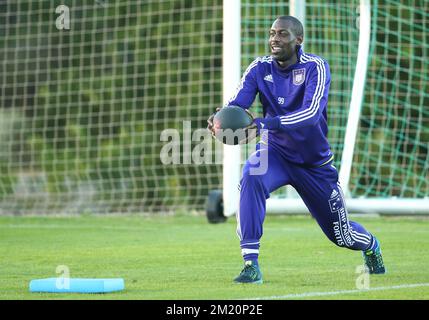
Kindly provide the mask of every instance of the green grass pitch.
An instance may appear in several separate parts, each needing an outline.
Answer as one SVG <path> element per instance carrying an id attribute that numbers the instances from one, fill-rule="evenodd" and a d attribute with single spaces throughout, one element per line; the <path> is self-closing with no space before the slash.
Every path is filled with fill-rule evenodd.
<path id="1" fill-rule="evenodd" d="M 261 285 L 245 285 L 233 284 L 232 279 L 241 271 L 242 263 L 238 239 L 235 233 L 235 218 L 230 218 L 226 223 L 215 225 L 208 224 L 204 216 L 183 216 L 146 217 L 135 215 L 119 216 L 35 217 L 0 217 L 0 254 L 2 261 L 0 268 L 0 299 L 208 299 L 288 298 L 301 299 L 429 299 L 429 218 L 385 217 L 378 218 L 352 217 L 355 221 L 361 222 L 381 240 L 385 264 L 388 270 L 387 275 L 370 275 L 369 290 L 356 289 L 356 268 L 362 265 L 361 253 L 337 247 L 328 241 L 313 219 L 307 216 L 267 216 L 264 227 L 260 260 L 265 283 Z M 126 288 L 123 292 L 103 294 L 53 294 L 29 293 L 28 286 L 31 279 L 57 277 L 55 270 L 58 265 L 67 265 L 73 278 L 124 278 Z"/>

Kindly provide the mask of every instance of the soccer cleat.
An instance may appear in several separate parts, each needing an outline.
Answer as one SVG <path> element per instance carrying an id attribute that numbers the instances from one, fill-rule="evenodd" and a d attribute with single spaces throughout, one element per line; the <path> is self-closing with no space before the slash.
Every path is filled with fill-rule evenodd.
<path id="1" fill-rule="evenodd" d="M 378 240 L 374 237 L 375 241 L 376 241 L 376 245 L 375 249 L 363 251 L 363 255 L 365 262 L 365 264 L 368 269 L 369 274 L 383 274 L 386 272 L 382 257 L 380 245 Z"/>
<path id="2" fill-rule="evenodd" d="M 262 275 L 258 265 L 254 265 L 251 261 L 246 261 L 243 269 L 239 275 L 234 280 L 235 283 L 246 283 L 263 284 Z"/>

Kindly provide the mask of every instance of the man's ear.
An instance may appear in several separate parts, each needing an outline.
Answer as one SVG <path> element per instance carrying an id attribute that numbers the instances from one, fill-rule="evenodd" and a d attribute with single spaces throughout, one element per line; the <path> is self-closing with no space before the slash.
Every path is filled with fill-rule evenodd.
<path id="1" fill-rule="evenodd" d="M 303 37 L 301 36 L 297 36 L 296 39 L 296 43 L 297 45 L 301 45 L 303 42 Z"/>

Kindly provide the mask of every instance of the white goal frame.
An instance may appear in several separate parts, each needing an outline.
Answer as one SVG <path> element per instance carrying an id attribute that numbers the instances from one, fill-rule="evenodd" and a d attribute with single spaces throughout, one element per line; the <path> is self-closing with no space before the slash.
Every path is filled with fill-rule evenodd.
<path id="1" fill-rule="evenodd" d="M 367 71 L 371 33 L 371 7 L 370 0 L 360 0 L 359 13 L 359 39 L 357 59 L 356 64 L 360 66 L 355 71 L 350 105 L 344 142 L 339 180 L 344 190 L 347 203 L 347 209 L 351 213 L 402 214 L 429 214 L 429 199 L 399 198 L 350 198 L 349 184 L 356 139 L 358 129 Z M 241 78 L 240 61 L 241 54 L 240 49 L 241 0 L 235 0 L 231 1 L 223 0 L 223 97 L 225 102 L 232 94 Z M 241 170 L 241 152 L 239 146 L 225 146 L 223 150 L 223 188 L 224 216 L 232 216 L 237 212 L 239 200 L 239 193 L 237 186 L 240 180 Z M 306 214 L 308 210 L 302 200 L 292 193 L 292 198 L 269 198 L 266 207 L 268 214 Z M 305 26 L 305 0 L 290 0 L 290 14 L 296 16 Z M 287 194 L 291 193 L 289 188 Z"/>

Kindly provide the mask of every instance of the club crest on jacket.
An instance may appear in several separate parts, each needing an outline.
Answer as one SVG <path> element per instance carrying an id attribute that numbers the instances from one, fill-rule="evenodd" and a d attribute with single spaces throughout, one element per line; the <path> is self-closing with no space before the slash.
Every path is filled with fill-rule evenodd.
<path id="1" fill-rule="evenodd" d="M 293 70 L 293 83 L 294 85 L 298 85 L 302 84 L 305 80 L 305 68 L 301 68 L 303 69 L 297 69 Z"/>

